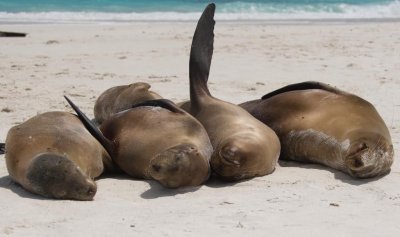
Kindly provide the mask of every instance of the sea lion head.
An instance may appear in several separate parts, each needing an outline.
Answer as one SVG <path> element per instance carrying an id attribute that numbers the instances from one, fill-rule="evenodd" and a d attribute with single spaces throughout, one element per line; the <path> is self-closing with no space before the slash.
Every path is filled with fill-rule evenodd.
<path id="1" fill-rule="evenodd" d="M 163 98 L 158 94 L 150 90 L 151 87 L 150 84 L 143 82 L 137 82 L 129 85 L 127 85 L 125 89 L 121 91 L 115 99 L 114 105 L 116 106 L 114 113 L 115 113 L 131 108 L 132 105 L 145 101 L 159 99 Z"/>
<path id="2" fill-rule="evenodd" d="M 78 166 L 66 157 L 57 154 L 49 153 L 42 153 L 33 159 L 32 163 L 28 170 L 27 178 L 31 184 L 34 191 L 44 196 L 60 199 L 91 200 L 92 200 L 97 190 L 96 184 L 82 172 Z"/>
<path id="3" fill-rule="evenodd" d="M 368 178 L 381 175 L 388 173 L 393 162 L 394 153 L 393 149 L 393 145 L 386 139 L 382 135 L 374 133 L 361 134 L 360 138 L 353 141 L 349 148 L 345 157 L 345 164 L 348 170 L 350 175 L 359 178 Z"/>
<path id="4" fill-rule="evenodd" d="M 215 173 L 227 181 L 233 181 L 268 174 L 274 170 L 268 170 L 268 167 L 274 167 L 274 165 L 268 164 L 263 151 L 268 148 L 268 144 L 261 144 L 255 135 L 249 134 L 245 135 L 235 135 L 228 138 L 224 141 L 215 149 L 211 159 L 211 166 Z"/>
<path id="5" fill-rule="evenodd" d="M 175 146 L 159 154 L 154 158 L 153 158 L 147 171 L 147 175 L 161 183 L 164 186 L 171 188 L 175 188 L 183 186 L 197 186 L 206 181 L 210 175 L 210 168 L 208 160 L 202 155 L 194 145 L 188 144 L 184 144 Z"/>

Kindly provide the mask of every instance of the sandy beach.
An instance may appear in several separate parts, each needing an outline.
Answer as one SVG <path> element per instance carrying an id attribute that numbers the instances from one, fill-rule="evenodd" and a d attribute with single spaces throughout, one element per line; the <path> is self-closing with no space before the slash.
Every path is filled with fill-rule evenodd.
<path id="1" fill-rule="evenodd" d="M 327 22 L 296 24 L 279 24 L 255 22 L 217 22 L 215 29 L 214 55 L 209 80 L 210 91 L 215 97 L 235 103 L 256 99 L 271 91 L 288 84 L 311 80 L 324 82 L 356 94 L 372 103 L 381 115 L 390 130 L 395 150 L 395 160 L 390 174 L 375 179 L 357 180 L 343 173 L 317 165 L 309 165 L 292 162 L 281 162 L 273 174 L 237 183 L 226 183 L 212 179 L 201 187 L 169 190 L 152 181 L 135 180 L 123 175 L 107 175 L 97 180 L 98 190 L 93 201 L 51 200 L 29 193 L 10 180 L 5 163 L 4 155 L 0 155 L 0 236 L 237 236 L 400 236 L 400 165 L 398 159 L 400 150 L 400 22 Z M 20 24 L 0 25 L 0 31 L 28 32 L 27 38 L 0 38 L 0 142 L 4 142 L 9 129 L 35 115 L 48 111 L 72 111 L 63 98 L 66 94 L 88 115 L 93 116 L 94 101 L 103 91 L 113 86 L 142 81 L 151 84 L 152 89 L 164 97 L 178 102 L 189 98 L 188 62 L 191 41 L 196 22 L 158 22 L 75 24 Z"/>

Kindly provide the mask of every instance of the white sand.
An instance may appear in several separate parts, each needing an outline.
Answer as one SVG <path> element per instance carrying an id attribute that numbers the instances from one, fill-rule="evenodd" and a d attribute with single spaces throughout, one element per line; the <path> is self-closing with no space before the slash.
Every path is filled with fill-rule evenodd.
<path id="1" fill-rule="evenodd" d="M 171 190 L 165 189 L 156 182 L 131 180 L 128 176 L 106 177 L 97 180 L 98 192 L 92 202 L 48 200 L 27 192 L 10 180 L 2 155 L 0 165 L 0 236 L 246 236 L 341 236 L 400 236 L 400 166 L 396 158 L 389 175 L 373 180 L 356 180 L 342 173 L 320 166 L 285 162 L 271 175 L 239 183 L 224 183 L 214 180 L 198 188 Z M 188 58 L 195 22 L 184 23 L 156 23 L 69 25 L 0 25 L 1 30 L 28 32 L 28 38 L 0 38 L 0 141 L 4 141 L 9 128 L 39 113 L 55 110 L 71 111 L 62 96 L 68 94 L 87 114 L 92 115 L 95 98 L 108 87 L 142 81 L 150 83 L 153 89 L 165 97 L 177 101 L 188 98 Z M 258 98 L 270 91 L 291 83 L 309 80 L 316 80 L 328 83 L 361 96 L 375 105 L 390 129 L 397 158 L 400 153 L 400 23 L 369 23 L 285 25 L 217 22 L 214 57 L 209 82 L 210 90 L 215 97 L 236 103 Z"/>

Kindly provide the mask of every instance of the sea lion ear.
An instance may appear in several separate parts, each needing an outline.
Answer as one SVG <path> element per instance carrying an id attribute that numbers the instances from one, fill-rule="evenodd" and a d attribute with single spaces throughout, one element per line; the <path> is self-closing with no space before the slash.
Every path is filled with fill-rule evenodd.
<path id="1" fill-rule="evenodd" d="M 342 91 L 327 84 L 315 81 L 308 81 L 299 83 L 293 84 L 291 84 L 276 90 L 272 92 L 268 93 L 262 97 L 263 100 L 266 99 L 270 98 L 276 95 L 291 91 L 303 90 L 318 89 L 323 90 L 337 94 L 344 94 L 346 93 Z"/>
<path id="2" fill-rule="evenodd" d="M 155 100 L 148 100 L 134 105 L 130 108 L 133 108 L 145 106 L 160 107 L 168 110 L 175 113 L 185 113 L 186 115 L 186 112 L 180 108 L 175 104 L 171 101 L 166 99 L 159 99 Z"/>
<path id="3" fill-rule="evenodd" d="M 86 128 L 90 133 L 94 137 L 95 137 L 106 150 L 111 157 L 112 157 L 114 148 L 114 146 L 113 142 L 106 138 L 101 132 L 93 123 L 67 96 L 64 96 L 64 97 L 77 114 L 78 117 Z"/>
<path id="4" fill-rule="evenodd" d="M 5 143 L 0 143 L 0 154 L 4 154 L 5 152 Z"/>
<path id="5" fill-rule="evenodd" d="M 143 82 L 136 82 L 138 83 L 134 83 L 130 85 L 137 89 L 142 90 L 146 90 L 146 91 L 150 89 L 151 87 L 151 85 L 147 83 Z"/>

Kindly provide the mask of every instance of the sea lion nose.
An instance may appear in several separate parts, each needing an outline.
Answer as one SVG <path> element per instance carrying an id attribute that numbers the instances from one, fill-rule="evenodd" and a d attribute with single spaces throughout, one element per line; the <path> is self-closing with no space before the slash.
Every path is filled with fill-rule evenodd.
<path id="1" fill-rule="evenodd" d="M 159 172 L 161 170 L 161 166 L 156 164 L 153 164 L 152 167 L 153 170 L 157 172 Z"/>
<path id="2" fill-rule="evenodd" d="M 81 194 L 86 197 L 81 199 L 83 200 L 93 200 L 93 198 L 95 195 L 97 191 L 97 186 L 94 182 L 90 180 L 89 183 L 89 185 L 86 190 Z"/>
<path id="3" fill-rule="evenodd" d="M 90 196 L 94 196 L 97 191 L 97 187 L 95 186 L 90 186 L 87 191 L 87 194 Z"/>

